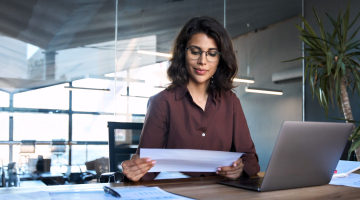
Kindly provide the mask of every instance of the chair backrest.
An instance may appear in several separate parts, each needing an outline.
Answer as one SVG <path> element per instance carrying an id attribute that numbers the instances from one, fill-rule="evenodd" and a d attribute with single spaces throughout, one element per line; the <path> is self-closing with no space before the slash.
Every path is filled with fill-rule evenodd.
<path id="1" fill-rule="evenodd" d="M 23 154 L 31 154 L 35 153 L 35 142 L 37 141 L 33 140 L 22 140 L 21 142 L 20 153 Z"/>
<path id="2" fill-rule="evenodd" d="M 131 155 L 135 154 L 136 150 L 138 146 L 143 126 L 143 123 L 121 122 L 108 122 L 109 138 L 109 150 L 110 172 L 116 172 L 121 170 L 119 167 L 122 162 L 131 158 Z"/>
<path id="3" fill-rule="evenodd" d="M 66 148 L 65 141 L 64 139 L 53 139 L 52 142 L 52 144 L 50 148 L 51 153 L 56 154 L 62 154 L 66 152 Z"/>

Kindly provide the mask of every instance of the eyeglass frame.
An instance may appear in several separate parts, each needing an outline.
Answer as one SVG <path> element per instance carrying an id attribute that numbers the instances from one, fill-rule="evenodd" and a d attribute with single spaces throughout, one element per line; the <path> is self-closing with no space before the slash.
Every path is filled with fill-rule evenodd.
<path id="1" fill-rule="evenodd" d="M 218 62 L 220 60 L 221 52 L 217 51 L 216 52 L 218 55 L 219 53 L 219 60 L 217 61 L 209 61 L 207 57 L 208 55 L 208 51 L 204 51 L 203 51 L 200 49 L 196 47 L 192 46 L 188 47 L 186 47 L 185 50 L 187 51 L 192 47 L 198 49 L 200 52 L 199 58 L 195 59 L 189 58 L 192 60 L 196 60 L 200 59 L 203 53 L 204 52 L 206 53 L 206 58 L 208 62 L 213 62 L 211 63 Z"/>

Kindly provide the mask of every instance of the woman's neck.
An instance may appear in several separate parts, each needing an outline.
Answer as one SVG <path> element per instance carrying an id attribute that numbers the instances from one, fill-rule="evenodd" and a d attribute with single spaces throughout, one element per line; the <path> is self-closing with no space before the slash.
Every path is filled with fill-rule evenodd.
<path id="1" fill-rule="evenodd" d="M 190 80 L 189 80 L 187 87 L 192 97 L 195 101 L 206 101 L 208 96 L 208 89 L 210 81 L 210 80 L 205 83 L 199 84 L 196 83 Z"/>

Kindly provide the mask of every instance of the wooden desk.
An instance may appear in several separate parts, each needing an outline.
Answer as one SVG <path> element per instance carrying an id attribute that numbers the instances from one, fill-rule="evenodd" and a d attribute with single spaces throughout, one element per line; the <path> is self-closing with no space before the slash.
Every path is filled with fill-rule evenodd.
<path id="1" fill-rule="evenodd" d="M 257 192 L 218 184 L 215 182 L 224 179 L 220 177 L 205 177 L 201 178 L 196 178 L 159 180 L 130 183 L 93 184 L 87 185 L 70 185 L 54 186 L 30 188 L 0 188 L 0 195 L 4 194 L 24 192 L 47 191 L 51 192 L 51 191 L 71 189 L 97 189 L 102 188 L 103 185 L 109 185 L 112 187 L 116 187 L 140 185 L 153 186 L 157 186 L 167 191 L 197 199 L 225 200 L 234 199 L 287 199 L 360 199 L 360 188 L 354 188 L 342 186 L 327 185 L 311 187 L 267 192 Z M 258 174 L 263 176 L 263 173 Z"/>

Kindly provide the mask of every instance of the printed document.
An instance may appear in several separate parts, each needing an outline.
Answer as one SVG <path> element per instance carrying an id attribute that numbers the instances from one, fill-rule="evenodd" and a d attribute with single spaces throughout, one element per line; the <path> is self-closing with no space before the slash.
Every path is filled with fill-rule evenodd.
<path id="1" fill-rule="evenodd" d="M 331 180 L 329 184 L 336 185 L 341 185 L 345 186 L 354 187 L 360 188 L 360 174 L 351 173 L 346 177 L 336 178 Z"/>
<path id="2" fill-rule="evenodd" d="M 155 166 L 150 169 L 149 172 L 157 172 L 166 171 L 171 172 L 175 171 L 180 172 L 215 172 L 218 167 L 230 166 L 239 158 L 243 155 L 243 153 L 233 152 L 218 151 L 204 150 L 182 149 L 158 149 L 140 148 L 140 158 L 148 157 L 156 161 Z"/>
<path id="3" fill-rule="evenodd" d="M 346 177 L 351 173 L 359 169 L 360 169 L 360 162 L 354 161 L 348 161 L 340 160 L 336 168 L 336 174 L 335 172 L 332 178 Z"/>
<path id="4" fill-rule="evenodd" d="M 80 199 L 93 200 L 106 200 L 110 199 L 127 200 L 164 200 L 188 200 L 192 198 L 185 197 L 168 192 L 163 190 L 158 187 L 130 186 L 128 187 L 112 187 L 112 189 L 119 193 L 122 196 L 119 198 L 114 197 L 111 195 L 103 192 L 102 186 L 98 189 L 92 190 L 88 190 L 66 191 L 60 192 L 58 191 L 50 193 L 52 200 L 76 200 Z"/>

